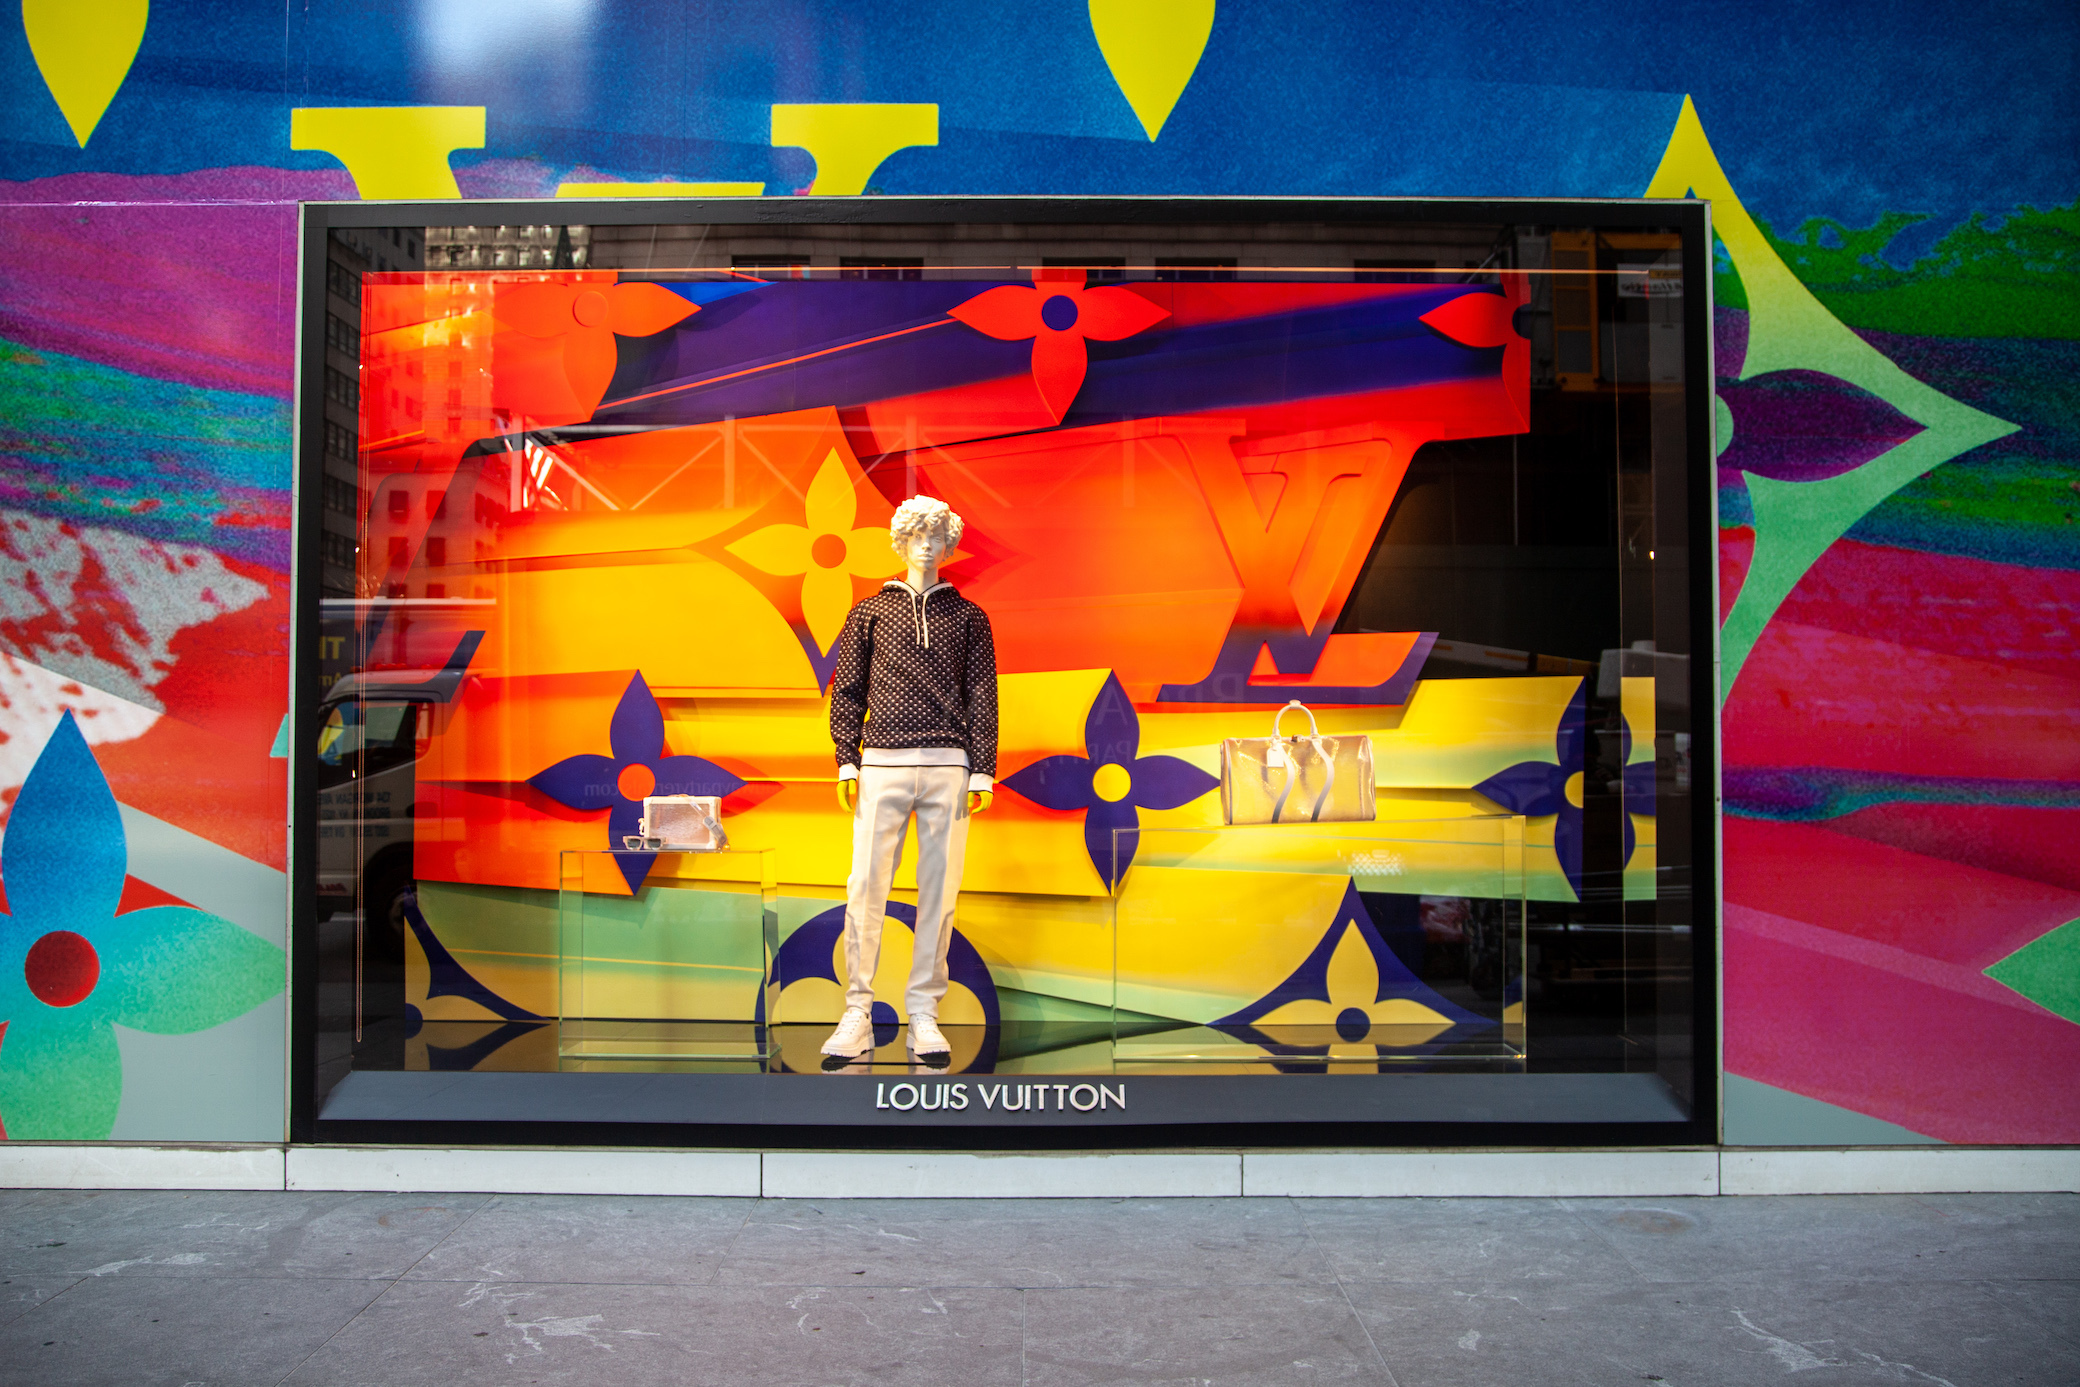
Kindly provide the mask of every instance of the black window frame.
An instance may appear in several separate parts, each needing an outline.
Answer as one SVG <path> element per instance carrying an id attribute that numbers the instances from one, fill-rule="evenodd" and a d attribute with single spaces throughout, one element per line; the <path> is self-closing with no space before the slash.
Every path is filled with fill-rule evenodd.
<path id="1" fill-rule="evenodd" d="M 1682 564 L 1667 566 L 1655 582 L 1684 581 L 1690 639 L 1692 936 L 1691 1117 L 1683 1122 L 1490 1122 L 1243 1123 L 995 1128 L 516 1122 L 319 1122 L 316 1113 L 316 1004 L 317 796 L 308 756 L 289 756 L 291 904 L 290 1141 L 415 1145 L 496 1144 L 797 1149 L 1086 1149 L 1388 1148 L 1413 1146 L 1693 1148 L 1717 1145 L 1721 1136 L 1721 901 L 1717 504 L 1714 468 L 1711 215 L 1709 202 L 1693 199 L 871 197 L 305 203 L 301 204 L 295 433 L 296 517 L 293 543 L 291 747 L 314 746 L 323 707 L 317 684 L 321 594 L 328 289 L 336 293 L 340 272 L 327 253 L 333 231 L 455 224 L 517 225 L 582 215 L 589 226 L 700 225 L 774 229 L 810 224 L 932 227 L 953 224 L 1073 224 L 1107 228 L 1315 223 L 1342 225 L 1494 222 L 1551 227 L 1678 228 L 1684 281 L 1705 289 L 1685 316 L 1684 486 L 1672 506 L 1681 517 Z"/>

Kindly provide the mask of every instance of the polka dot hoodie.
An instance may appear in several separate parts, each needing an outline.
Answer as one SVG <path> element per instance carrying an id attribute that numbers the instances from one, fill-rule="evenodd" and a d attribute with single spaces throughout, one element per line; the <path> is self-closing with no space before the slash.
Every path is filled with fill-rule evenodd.
<path id="1" fill-rule="evenodd" d="M 993 778 L 997 759 L 998 711 L 993 631 L 986 613 L 944 581 L 921 593 L 893 579 L 850 611 L 840 637 L 830 707 L 830 726 L 839 766 L 859 766 L 861 746 L 878 749 L 961 748 L 972 773 Z"/>

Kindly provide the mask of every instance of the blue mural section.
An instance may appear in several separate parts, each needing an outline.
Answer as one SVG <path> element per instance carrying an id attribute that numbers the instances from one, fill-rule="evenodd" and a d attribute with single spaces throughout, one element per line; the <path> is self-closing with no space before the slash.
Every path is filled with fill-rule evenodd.
<path id="1" fill-rule="evenodd" d="M 2070 106 L 2045 98 L 2067 85 L 2080 22 L 2070 7 L 2029 3 L 1974 8 L 1969 21 L 1942 4 L 1611 4 L 1566 10 L 1455 3 L 1221 5 L 1191 82 L 1154 145 L 1144 137 L 1079 4 L 1032 0 L 1000 4 L 579 4 L 532 0 L 496 7 L 460 0 L 264 9 L 157 0 L 129 75 L 83 153 L 48 95 L 24 30 L 0 37 L 0 75 L 16 109 L 0 146 L 0 176 L 14 181 L 80 171 L 157 175 L 235 166 L 331 168 L 322 155 L 288 153 L 289 106 L 462 104 L 487 108 L 487 145 L 457 164 L 516 159 L 608 171 L 612 177 L 763 181 L 776 193 L 808 183 L 808 160 L 770 147 L 772 103 L 929 102 L 940 107 L 941 145 L 900 155 L 883 173 L 887 192 L 1636 194 L 1653 170 L 1684 93 L 1695 98 L 1750 206 L 1779 225 L 1820 214 L 1865 227 L 1889 210 L 1928 213 L 1934 223 L 1898 249 L 1922 247 L 1972 212 L 2068 202 L 2080 184 Z"/>

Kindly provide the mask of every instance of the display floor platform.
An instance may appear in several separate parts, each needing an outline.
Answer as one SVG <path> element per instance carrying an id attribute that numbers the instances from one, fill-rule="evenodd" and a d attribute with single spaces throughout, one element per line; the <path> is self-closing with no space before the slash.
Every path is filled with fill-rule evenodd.
<path id="1" fill-rule="evenodd" d="M 1267 1123 L 1567 1123 L 1592 1112 L 1602 1122 L 1683 1124 L 1690 1116 L 1658 1077 L 1648 1074 L 1397 1075 L 1369 1082 L 1340 1075 L 1177 1074 L 1097 1076 L 952 1076 L 922 1070 L 798 1075 L 641 1072 L 627 1073 L 355 1072 L 332 1089 L 318 1115 L 321 1122 L 643 1123 L 736 1126 L 866 1125 L 997 1126 L 1041 1125 L 1140 1126 L 1248 1121 Z"/>
<path id="2" fill-rule="evenodd" d="M 1659 1076 L 1648 1073 L 1526 1073 L 1521 1058 L 1493 1054 L 1479 1037 L 1431 1037 L 1421 1046 L 1347 1045 L 1332 1027 L 1288 1027 L 1275 1038 L 1244 1028 L 1175 1027 L 1118 1040 L 1105 1028 L 1080 1025 L 948 1026 L 952 1054 L 931 1064 L 909 1054 L 896 1027 L 868 1054 L 846 1063 L 822 1057 L 823 1026 L 752 1027 L 709 1023 L 593 1022 L 580 1023 L 426 1024 L 407 1041 L 403 1069 L 357 1067 L 329 1091 L 317 1113 L 320 1122 L 647 1123 L 721 1125 L 1180 1125 L 1244 1120 L 1293 1123 L 1558 1123 L 1584 1120 L 1646 1124 L 1683 1123 L 1690 1114 Z M 1176 1058 L 1146 1060 L 1150 1037 L 1168 1037 Z"/>

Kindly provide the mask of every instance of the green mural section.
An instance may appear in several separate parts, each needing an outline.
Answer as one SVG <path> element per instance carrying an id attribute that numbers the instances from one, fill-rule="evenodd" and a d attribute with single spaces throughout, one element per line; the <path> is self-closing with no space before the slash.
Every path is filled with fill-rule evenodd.
<path id="1" fill-rule="evenodd" d="M 1869 392 L 1922 426 L 1923 431 L 1863 466 L 1823 481 L 1787 482 L 1751 475 L 1747 478 L 1757 532 L 1753 562 L 1721 631 L 1721 690 L 1724 698 L 1771 617 L 1814 562 L 1863 516 L 1913 478 L 1963 453 L 2014 431 L 2017 426 L 1970 408 L 1909 375 L 1830 312 L 1784 261 L 1743 206 L 1713 151 L 1693 104 L 1686 100 L 1663 161 L 1645 191 L 1651 197 L 1699 196 L 1712 200 L 1715 229 L 1737 271 L 1750 317 L 1742 380 L 1782 371 L 1802 370 L 1826 373 Z"/>
<path id="2" fill-rule="evenodd" d="M 2042 1007 L 2076 1023 L 2080 1023 L 2080 919 L 2075 919 L 2045 934 L 1984 970 L 1986 975 Z"/>
<path id="3" fill-rule="evenodd" d="M 1977 212 L 1903 269 L 1885 258 L 1896 236 L 1928 219 L 1918 214 L 1888 212 L 1873 226 L 1856 230 L 1830 218 L 1807 219 L 1790 238 L 1779 237 L 1766 223 L 1757 223 L 1771 249 L 1830 312 L 1852 327 L 1896 334 L 1973 338 L 2008 337 L 2080 340 L 2080 203 L 2045 209 L 2023 207 L 1999 219 Z"/>

